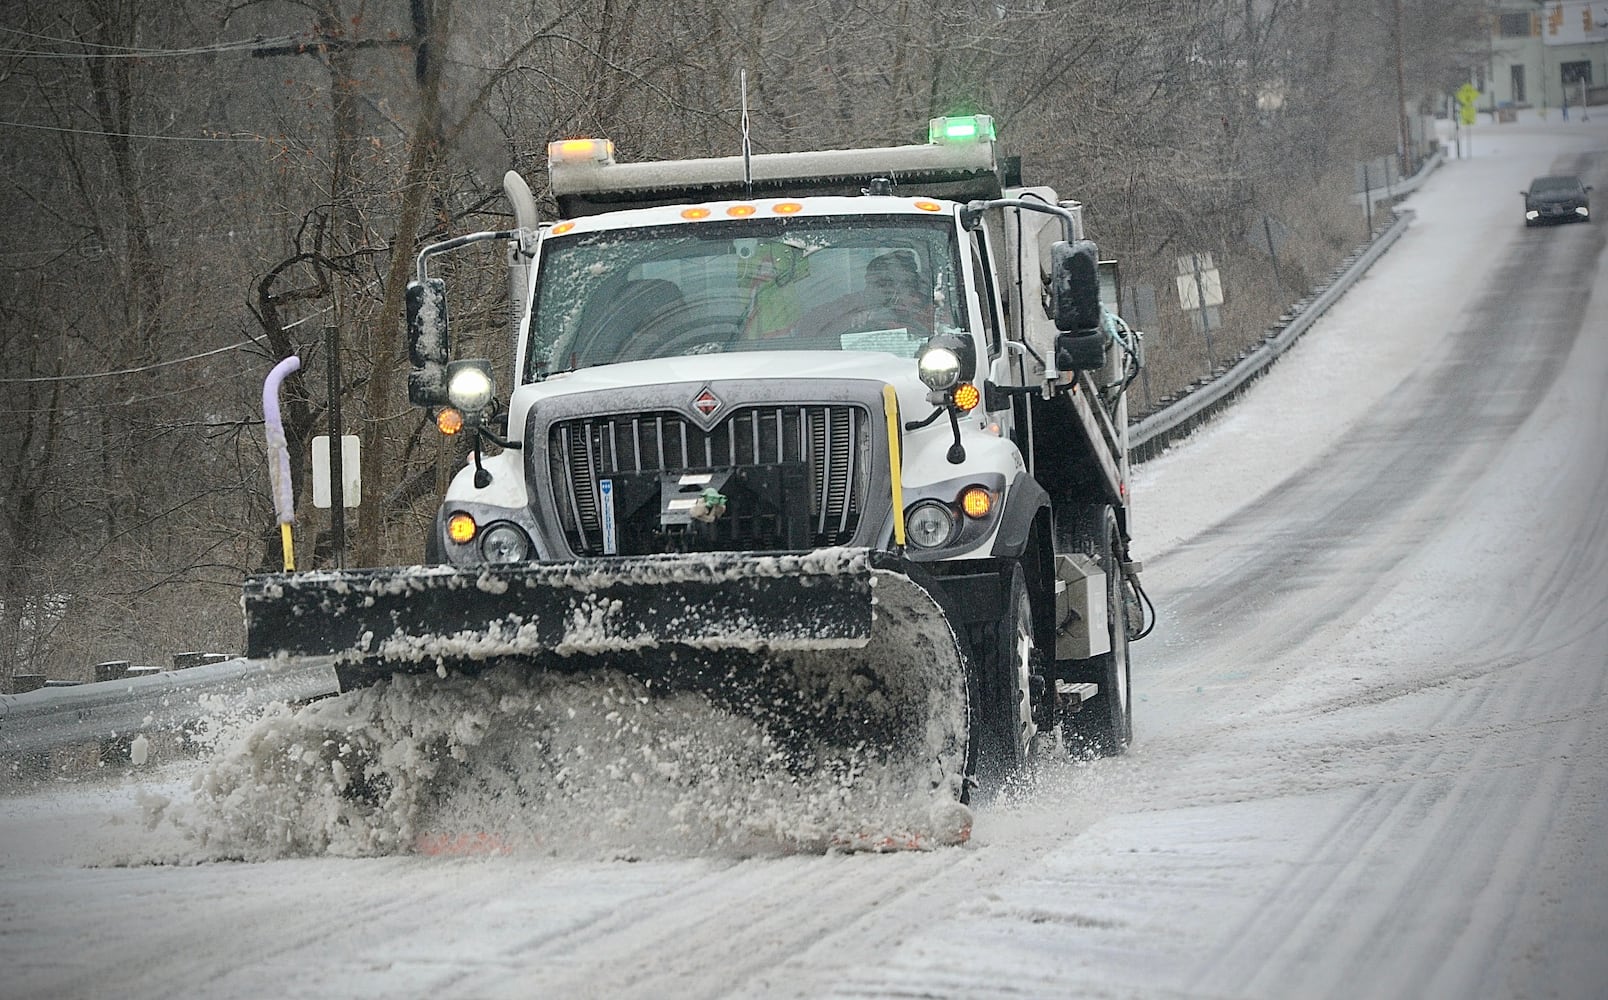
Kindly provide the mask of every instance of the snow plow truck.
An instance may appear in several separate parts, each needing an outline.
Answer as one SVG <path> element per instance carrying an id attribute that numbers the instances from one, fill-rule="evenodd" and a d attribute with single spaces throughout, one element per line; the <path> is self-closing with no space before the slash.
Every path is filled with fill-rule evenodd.
<path id="1" fill-rule="evenodd" d="M 1046 737 L 1080 753 L 1120 753 L 1131 739 L 1129 648 L 1150 613 L 1129 547 L 1126 389 L 1142 364 L 1141 338 L 1115 315 L 1114 273 L 1084 236 L 1080 204 L 1021 182 L 1019 164 L 999 154 L 992 120 L 974 116 L 932 119 L 925 144 L 625 163 L 602 138 L 552 142 L 547 163 L 560 219 L 542 222 L 529 185 L 512 170 L 503 181 L 516 226 L 425 246 L 407 294 L 411 402 L 432 411 L 441 430 L 470 438 L 469 457 L 448 488 L 418 566 L 257 575 L 243 589 L 250 657 L 333 657 L 343 690 L 403 672 L 474 672 L 494 663 L 534 671 L 622 671 L 655 692 L 696 692 L 718 709 L 757 718 L 774 736 L 779 766 L 815 766 L 838 748 L 909 761 L 962 801 L 1006 778 Z M 453 357 L 445 282 L 429 273 L 436 256 L 477 243 L 507 246 L 516 341 L 510 392 L 499 393 L 489 360 Z"/>

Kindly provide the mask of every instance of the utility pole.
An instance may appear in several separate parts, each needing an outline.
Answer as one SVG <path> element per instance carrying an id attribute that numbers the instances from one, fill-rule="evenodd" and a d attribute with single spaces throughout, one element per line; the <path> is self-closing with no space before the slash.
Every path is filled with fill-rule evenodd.
<path id="1" fill-rule="evenodd" d="M 345 569 L 346 549 L 345 501 L 344 489 L 345 475 L 343 449 L 344 429 L 341 405 L 341 396 L 343 389 L 340 362 L 341 339 L 338 324 L 325 327 L 326 332 L 329 438 L 331 445 L 331 538 L 336 568 Z"/>
<path id="2" fill-rule="evenodd" d="M 1394 37 L 1395 43 L 1397 104 L 1403 177 L 1410 177 L 1414 172 L 1413 155 L 1410 128 L 1405 99 L 1404 64 L 1404 49 L 1401 0 L 1394 0 Z"/>
<path id="3" fill-rule="evenodd" d="M 1549 107 L 1548 101 L 1549 95 L 1549 79 L 1546 37 L 1548 30 L 1546 0 L 1536 0 L 1537 5 L 1540 9 L 1538 15 L 1541 19 L 1540 23 L 1541 39 L 1540 51 L 1541 63 L 1541 77 L 1540 81 L 1541 99 L 1541 117 L 1543 121 L 1547 120 Z"/>

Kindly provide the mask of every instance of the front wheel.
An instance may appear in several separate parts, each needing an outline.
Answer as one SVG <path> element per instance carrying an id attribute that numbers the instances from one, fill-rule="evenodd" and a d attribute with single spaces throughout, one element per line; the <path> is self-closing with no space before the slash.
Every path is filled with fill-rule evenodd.
<path id="1" fill-rule="evenodd" d="M 998 791 L 1027 761 L 1034 730 L 1030 692 L 1030 681 L 1035 647 L 1032 608 L 1025 574 L 1020 564 L 1012 564 L 1005 581 L 1005 601 L 1000 621 L 971 627 L 969 637 L 971 650 L 969 687 L 972 705 L 970 736 L 972 774 L 985 794 Z"/>
<path id="2" fill-rule="evenodd" d="M 1126 599 L 1119 560 L 1122 542 L 1113 510 L 1102 506 L 1081 512 L 1074 525 L 1073 544 L 1096 560 L 1105 575 L 1107 629 L 1110 643 L 1110 651 L 1078 662 L 1077 675 L 1098 685 L 1098 693 L 1065 721 L 1063 728 L 1069 749 L 1075 754 L 1116 755 L 1122 753 L 1133 740 L 1129 648 L 1129 605 Z"/>

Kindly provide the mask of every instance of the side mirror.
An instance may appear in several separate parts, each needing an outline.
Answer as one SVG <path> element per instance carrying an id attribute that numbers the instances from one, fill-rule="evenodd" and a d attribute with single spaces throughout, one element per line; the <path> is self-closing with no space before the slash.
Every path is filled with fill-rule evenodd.
<path id="1" fill-rule="evenodd" d="M 1078 333 L 1063 333 L 1057 336 L 1055 343 L 1056 368 L 1061 371 L 1094 370 L 1105 367 L 1106 349 L 1109 338 L 1105 330 L 1096 330 Z"/>
<path id="2" fill-rule="evenodd" d="M 446 367 L 449 356 L 449 342 L 445 285 L 441 278 L 409 281 L 405 293 L 410 359 L 412 366 L 408 381 L 410 403 L 426 407 L 439 405 L 447 401 Z"/>
<path id="3" fill-rule="evenodd" d="M 1093 241 L 1081 240 L 1076 242 L 1058 241 L 1051 246 L 1050 290 L 1051 314 L 1057 329 L 1064 333 L 1082 333 L 1100 328 L 1100 285 L 1097 250 Z"/>
<path id="4" fill-rule="evenodd" d="M 1119 270 L 1117 260 L 1103 260 L 1098 262 L 1100 295 L 1100 301 L 1108 307 L 1111 311 L 1121 313 L 1121 291 Z"/>

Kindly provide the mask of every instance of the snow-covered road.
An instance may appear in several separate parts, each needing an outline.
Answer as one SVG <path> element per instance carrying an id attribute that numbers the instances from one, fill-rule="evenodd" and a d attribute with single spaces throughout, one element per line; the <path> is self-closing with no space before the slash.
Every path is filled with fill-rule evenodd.
<path id="1" fill-rule="evenodd" d="M 310 858 L 210 864 L 169 824 L 146 830 L 138 796 L 184 794 L 183 773 L 0 799 L 0 993 L 8 997 L 1051 996 L 1088 997 L 1602 997 L 1608 994 L 1608 294 L 1603 223 L 1526 231 L 1517 194 L 1534 174 L 1574 170 L 1608 191 L 1608 118 L 1480 128 L 1473 159 L 1451 160 L 1411 202 L 1418 222 L 1355 290 L 1217 423 L 1138 471 L 1135 545 L 1161 616 L 1155 635 L 1135 648 L 1136 745 L 1124 759 L 1043 766 L 1032 786 L 980 810 L 967 847 L 926 853 L 740 857 L 727 852 L 588 852 L 586 841 L 539 856 Z"/>

